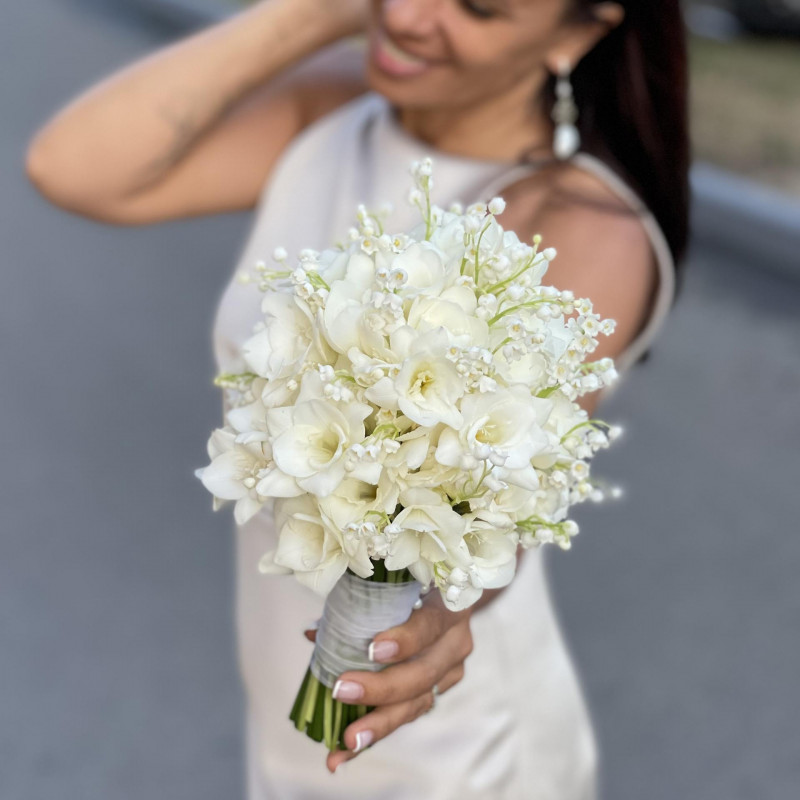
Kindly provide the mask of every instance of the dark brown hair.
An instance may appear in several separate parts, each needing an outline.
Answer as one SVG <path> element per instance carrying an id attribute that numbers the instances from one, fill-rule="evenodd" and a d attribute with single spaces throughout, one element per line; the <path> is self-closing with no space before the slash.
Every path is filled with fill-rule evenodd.
<path id="1" fill-rule="evenodd" d="M 578 64 L 571 76 L 575 99 L 580 114 L 577 124 L 582 138 L 582 149 L 600 158 L 619 173 L 638 193 L 655 217 L 664 233 L 676 263 L 680 265 L 688 240 L 690 146 L 688 132 L 686 35 L 679 0 L 615 0 L 624 8 L 625 18 L 619 26 L 607 34 Z M 591 14 L 595 0 L 574 0 L 580 14 Z"/>

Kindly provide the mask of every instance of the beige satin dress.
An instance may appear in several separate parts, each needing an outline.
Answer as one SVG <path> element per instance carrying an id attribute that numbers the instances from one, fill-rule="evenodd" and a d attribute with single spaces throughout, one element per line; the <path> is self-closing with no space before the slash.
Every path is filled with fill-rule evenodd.
<path id="1" fill-rule="evenodd" d="M 472 619 L 475 649 L 467 661 L 465 680 L 439 698 L 435 711 L 402 728 L 330 776 L 324 765 L 325 749 L 294 730 L 287 717 L 313 648 L 301 631 L 321 615 L 322 600 L 290 577 L 261 576 L 256 567 L 262 554 L 275 546 L 272 518 L 266 511 L 235 531 L 237 554 L 237 624 L 239 664 L 246 696 L 247 800 L 474 800 L 588 800 L 595 797 L 596 745 L 581 689 L 554 614 L 540 551 L 528 551 L 512 585 Z M 417 212 L 406 204 L 409 162 L 430 154 L 434 159 L 434 201 L 441 205 L 491 198 L 531 169 L 500 161 L 468 159 L 439 152 L 407 134 L 384 98 L 371 92 L 354 100 L 305 129 L 284 152 L 263 191 L 249 239 L 219 305 L 213 333 L 216 360 L 220 371 L 240 368 L 239 349 L 258 317 L 260 294 L 252 285 L 241 285 L 233 276 L 261 259 L 269 260 L 275 247 L 282 246 L 293 256 L 306 247 L 322 249 L 344 239 L 360 201 L 372 207 L 389 200 L 395 207 L 389 230 L 404 231 L 417 221 Z M 646 350 L 671 305 L 674 289 L 674 268 L 663 236 L 646 211 L 641 220 L 651 239 L 661 278 L 649 322 L 618 364 L 624 369 Z M 573 162 L 597 175 L 633 207 L 642 207 L 634 195 L 611 171 L 591 156 L 578 154 Z"/>

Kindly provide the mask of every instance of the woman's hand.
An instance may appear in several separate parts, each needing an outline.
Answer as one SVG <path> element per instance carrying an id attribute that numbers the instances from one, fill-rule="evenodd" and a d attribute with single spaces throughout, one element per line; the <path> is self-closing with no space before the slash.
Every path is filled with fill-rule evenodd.
<path id="1" fill-rule="evenodd" d="M 328 768 L 332 773 L 342 763 L 355 757 L 361 750 L 385 737 L 402 725 L 411 722 L 432 708 L 435 702 L 435 693 L 442 694 L 459 682 L 464 674 L 464 661 L 472 651 L 473 645 L 470 629 L 471 609 L 454 613 L 445 607 L 438 591 L 432 591 L 424 600 L 422 607 L 414 611 L 407 622 L 376 635 L 370 648 L 370 656 L 375 662 L 392 665 L 379 672 L 350 671 L 342 674 L 334 687 L 334 697 L 344 703 L 377 706 L 374 710 L 346 728 L 344 739 L 350 750 L 332 752 L 327 759 Z M 314 632 L 306 631 L 307 638 L 314 640 Z"/>

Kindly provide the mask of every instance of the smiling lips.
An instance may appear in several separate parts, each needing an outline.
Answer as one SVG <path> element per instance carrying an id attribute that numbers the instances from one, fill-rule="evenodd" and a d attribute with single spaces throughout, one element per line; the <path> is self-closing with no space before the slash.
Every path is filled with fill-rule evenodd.
<path id="1" fill-rule="evenodd" d="M 383 71 L 394 76 L 401 77 L 416 76 L 426 71 L 429 67 L 431 62 L 412 55 L 401 49 L 389 39 L 384 32 L 380 31 L 377 36 L 377 40 L 373 50 L 373 56 L 376 63 Z"/>

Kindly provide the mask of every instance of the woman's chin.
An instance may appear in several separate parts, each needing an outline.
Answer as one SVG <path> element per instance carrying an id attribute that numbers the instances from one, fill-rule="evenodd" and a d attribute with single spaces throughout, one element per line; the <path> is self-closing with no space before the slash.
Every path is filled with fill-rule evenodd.
<path id="1" fill-rule="evenodd" d="M 369 62 L 364 75 L 369 89 L 383 96 L 394 105 L 404 107 L 423 107 L 440 108 L 448 104 L 452 97 L 446 91 L 442 91 L 431 81 L 422 76 L 415 78 L 406 78 L 402 81 L 393 79 Z"/>

